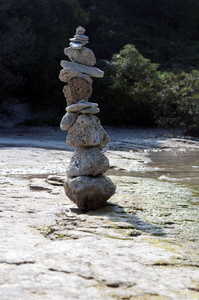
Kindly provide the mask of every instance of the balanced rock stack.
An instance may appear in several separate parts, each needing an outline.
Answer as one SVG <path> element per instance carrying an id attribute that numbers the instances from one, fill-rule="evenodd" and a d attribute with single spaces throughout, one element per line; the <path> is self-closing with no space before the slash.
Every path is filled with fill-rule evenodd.
<path id="1" fill-rule="evenodd" d="M 86 30 L 80 26 L 76 30 L 76 35 L 70 39 L 70 47 L 64 49 L 64 53 L 69 57 L 70 61 L 61 61 L 62 69 L 59 76 L 60 80 L 68 84 L 64 86 L 63 91 L 67 102 L 66 113 L 62 118 L 60 126 L 62 130 L 68 130 L 66 144 L 77 147 L 71 159 L 69 167 L 67 171 L 67 179 L 64 185 L 65 193 L 81 210 L 86 211 L 95 209 L 103 206 L 106 202 L 115 192 L 116 187 L 109 178 L 104 175 L 109 166 L 109 161 L 102 152 L 102 148 L 111 140 L 101 125 L 100 120 L 95 116 L 99 111 L 98 104 L 87 101 L 92 95 L 92 77 L 103 77 L 104 73 L 97 68 L 93 67 L 96 63 L 96 59 L 92 50 L 84 46 L 88 41 L 88 37 L 84 35 Z"/>

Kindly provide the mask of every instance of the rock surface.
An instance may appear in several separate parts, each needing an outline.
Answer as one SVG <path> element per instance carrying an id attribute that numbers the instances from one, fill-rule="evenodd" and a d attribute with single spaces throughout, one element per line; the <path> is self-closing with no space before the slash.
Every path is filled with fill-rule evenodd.
<path id="1" fill-rule="evenodd" d="M 83 99 L 87 100 L 91 97 L 92 91 L 92 85 L 86 81 L 80 78 L 73 78 L 73 80 L 72 78 L 66 86 L 65 85 L 63 91 L 67 101 L 67 105 L 70 105 L 78 102 Z"/>
<path id="2" fill-rule="evenodd" d="M 106 202 L 115 192 L 116 187 L 109 178 L 103 175 L 95 177 L 91 176 L 80 176 L 72 178 L 68 178 L 64 184 L 65 193 L 82 211 L 87 211 L 96 209 L 104 206 Z"/>
<path id="3" fill-rule="evenodd" d="M 92 102 L 88 102 L 83 100 L 75 104 L 73 104 L 71 105 L 66 108 L 66 111 L 71 112 L 78 112 L 85 108 L 91 107 L 93 106 Z M 98 106 L 96 103 L 96 107 Z"/>
<path id="4" fill-rule="evenodd" d="M 100 121 L 96 116 L 92 115 L 87 115 L 83 114 L 78 117 L 78 118 L 74 125 L 69 129 L 66 141 L 68 145 L 70 145 L 74 147 L 91 146 L 105 147 L 110 140 L 109 136 L 107 134 L 101 125 Z"/>
<path id="5" fill-rule="evenodd" d="M 88 75 L 72 70 L 74 69 L 69 68 L 65 68 L 60 71 L 59 78 L 62 82 L 66 82 L 68 83 L 71 79 L 76 78 L 80 78 L 91 84 L 92 84 L 93 80 Z"/>
<path id="6" fill-rule="evenodd" d="M 95 67 L 88 66 L 73 62 L 69 62 L 69 61 L 62 60 L 61 62 L 61 66 L 65 69 L 66 68 L 71 68 L 76 71 L 79 72 L 84 73 L 92 77 L 98 77 L 100 78 L 104 76 L 104 72 L 99 69 Z"/>
<path id="7" fill-rule="evenodd" d="M 91 175 L 96 176 L 107 171 L 109 167 L 109 162 L 106 156 L 102 153 L 101 149 L 100 149 L 96 147 L 80 147 L 75 150 L 75 151 L 71 159 L 71 161 L 69 167 L 67 171 L 67 177 L 72 177 L 86 175 Z"/>
<path id="8" fill-rule="evenodd" d="M 114 166 L 119 169 L 123 168 L 127 172 L 118 171 L 110 177 L 117 186 L 117 192 L 106 207 L 85 214 L 79 211 L 76 207 L 64 194 L 62 183 L 65 179 L 65 168 L 69 163 L 72 153 L 68 151 L 52 150 L 41 148 L 27 148 L 28 143 L 45 139 L 46 133 L 46 128 L 34 128 L 31 135 L 25 129 L 23 137 L 21 129 L 16 128 L 17 134 L 13 137 L 15 148 L 1 147 L 0 152 L 0 182 L 1 186 L 0 201 L 0 234 L 1 238 L 0 257 L 1 274 L 0 281 L 0 300 L 36 300 L 40 299 L 45 300 L 80 300 L 94 299 L 99 300 L 127 299 L 146 300 L 179 300 L 198 299 L 199 283 L 198 260 L 198 230 L 194 233 L 192 228 L 198 224 L 197 205 L 190 205 L 194 198 L 191 194 L 191 189 L 171 183 L 149 178 L 144 178 L 143 172 L 141 178 L 133 177 L 127 175 L 129 161 L 131 166 L 143 163 L 142 170 L 146 160 L 145 152 L 108 151 L 107 156 Z M 48 128 L 49 136 L 56 139 L 58 132 Z M 27 141 L 26 148 L 15 146 L 21 143 L 25 136 Z M 28 187 L 33 184 L 41 189 L 33 189 Z M 188 221 L 185 211 L 190 212 Z M 137 140 L 142 135 L 138 131 Z M 1 142 L 5 136 L 5 132 L 1 137 Z M 37 179 L 37 183 L 32 181 L 33 178 Z M 53 145 L 54 139 L 48 145 Z M 61 142 L 64 136 L 60 136 Z"/>
<path id="9" fill-rule="evenodd" d="M 72 62 L 76 62 L 85 65 L 90 66 L 94 66 L 96 63 L 96 59 L 94 54 L 92 50 L 88 48 L 84 47 L 77 51 L 70 47 L 66 48 L 64 50 L 65 55 L 67 55 Z"/>
<path id="10" fill-rule="evenodd" d="M 67 112 L 63 117 L 60 124 L 60 128 L 63 130 L 68 130 L 76 121 L 79 115 L 75 113 L 69 112 Z"/>
<path id="11" fill-rule="evenodd" d="M 79 113 L 86 114 L 96 114 L 100 112 L 100 109 L 97 107 L 92 107 L 94 106 L 87 108 L 81 110 Z"/>

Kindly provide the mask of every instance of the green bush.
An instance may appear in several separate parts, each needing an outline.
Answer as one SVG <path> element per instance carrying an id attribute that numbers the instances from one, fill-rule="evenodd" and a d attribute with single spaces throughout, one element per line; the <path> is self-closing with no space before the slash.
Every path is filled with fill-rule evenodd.
<path id="1" fill-rule="evenodd" d="M 111 80 L 109 100 L 111 113 L 111 119 L 114 124 L 119 125 L 121 124 L 149 126 L 154 124 L 150 100 L 153 93 L 153 86 L 151 83 L 153 82 L 158 65 L 143 57 L 136 49 L 133 45 L 126 45 L 120 52 L 119 54 L 115 54 L 111 63 L 112 72 L 111 76 Z"/>
<path id="2" fill-rule="evenodd" d="M 109 89 L 106 88 L 107 103 L 106 108 L 108 122 L 115 125 L 119 125 L 123 124 L 127 125 L 148 126 L 157 125 L 163 127 L 167 127 L 175 129 L 182 128 L 188 134 L 195 135 L 199 135 L 199 71 L 193 71 L 189 73 L 182 72 L 178 75 L 171 72 L 163 72 L 158 70 L 158 64 L 153 63 L 148 59 L 144 58 L 136 49 L 134 45 L 126 45 L 119 53 L 114 55 L 112 60 L 108 65 L 108 74 L 110 78 Z M 108 81 L 107 79 L 106 86 Z"/>
<path id="3" fill-rule="evenodd" d="M 182 128 L 186 134 L 195 135 L 199 136 L 199 71 L 193 71 L 189 73 L 182 72 L 181 74 L 176 75 L 172 73 L 162 73 L 160 77 L 161 87 L 160 91 L 155 95 L 154 100 L 154 115 L 156 122 L 159 126 L 177 128 Z"/>

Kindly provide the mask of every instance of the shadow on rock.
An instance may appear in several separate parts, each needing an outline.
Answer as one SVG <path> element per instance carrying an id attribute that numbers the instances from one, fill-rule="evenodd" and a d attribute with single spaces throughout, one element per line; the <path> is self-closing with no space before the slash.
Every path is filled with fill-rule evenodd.
<path id="1" fill-rule="evenodd" d="M 166 234 L 161 226 L 157 226 L 146 222 L 142 220 L 136 215 L 137 211 L 137 207 L 136 209 L 133 209 L 133 207 L 131 212 L 126 212 L 124 207 L 121 206 L 117 204 L 111 202 L 107 202 L 107 205 L 99 209 L 86 212 L 86 213 L 82 212 L 80 209 L 76 208 L 70 208 L 71 212 L 77 215 L 81 216 L 82 214 L 86 214 L 87 216 L 96 217 L 98 220 L 101 216 L 101 221 L 104 217 L 107 221 L 107 225 L 111 222 L 114 228 L 117 229 L 130 229 L 135 230 L 130 234 L 128 235 L 132 236 L 134 235 L 136 236 L 141 234 L 146 233 L 156 236 L 165 236 Z"/>

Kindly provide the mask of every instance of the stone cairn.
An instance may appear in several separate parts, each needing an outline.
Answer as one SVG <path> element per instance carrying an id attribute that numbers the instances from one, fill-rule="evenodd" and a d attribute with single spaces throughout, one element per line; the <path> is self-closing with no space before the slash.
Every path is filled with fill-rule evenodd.
<path id="1" fill-rule="evenodd" d="M 115 192 L 116 187 L 109 178 L 104 175 L 105 171 L 109 168 L 109 162 L 107 158 L 102 152 L 102 148 L 106 146 L 110 139 L 106 132 L 101 125 L 99 118 L 94 115 L 99 112 L 98 103 L 87 102 L 92 93 L 92 77 L 103 77 L 104 73 L 99 69 L 95 67 L 96 59 L 93 51 L 85 46 L 88 42 L 88 38 L 85 34 L 85 29 L 79 25 L 76 30 L 76 35 L 70 39 L 70 47 L 64 49 L 64 53 L 71 61 L 62 60 L 61 65 L 63 69 L 60 72 L 59 79 L 68 84 L 63 87 L 63 92 L 66 98 L 67 103 L 66 112 L 61 121 L 60 126 L 62 130 L 68 130 L 66 144 L 77 147 L 71 159 L 69 167 L 67 171 L 67 179 L 64 184 L 65 193 L 81 210 L 86 211 L 95 209 L 104 206 L 106 202 Z"/>

